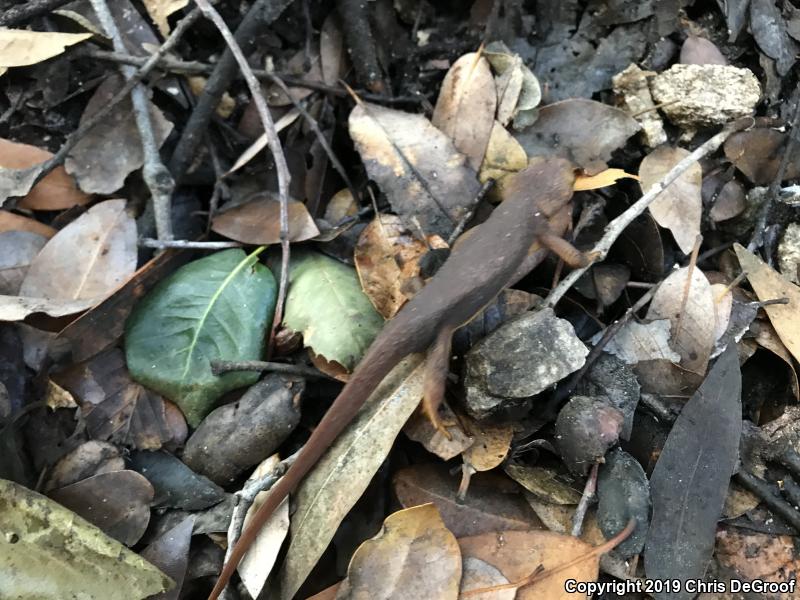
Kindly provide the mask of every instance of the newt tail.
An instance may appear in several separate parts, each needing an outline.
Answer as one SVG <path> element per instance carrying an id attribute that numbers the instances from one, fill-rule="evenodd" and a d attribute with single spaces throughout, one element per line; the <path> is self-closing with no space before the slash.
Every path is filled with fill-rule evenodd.
<path id="1" fill-rule="evenodd" d="M 546 247 L 573 264 L 582 262 L 583 256 L 561 238 L 567 224 L 574 180 L 573 167 L 568 161 L 557 158 L 534 158 L 526 169 L 514 175 L 506 188 L 506 198 L 487 219 L 454 247 L 448 259 L 425 287 L 407 303 L 395 317 L 387 322 L 362 359 L 348 381 L 287 472 L 275 485 L 235 545 L 208 599 L 216 600 L 264 524 L 284 499 L 293 491 L 349 423 L 383 378 L 406 356 L 433 346 L 426 374 L 425 394 L 431 396 L 425 409 L 433 417 L 444 388 L 449 351 L 449 334 L 472 318 L 489 303 L 508 285 L 543 258 Z M 528 254 L 535 247 L 537 256 Z"/>

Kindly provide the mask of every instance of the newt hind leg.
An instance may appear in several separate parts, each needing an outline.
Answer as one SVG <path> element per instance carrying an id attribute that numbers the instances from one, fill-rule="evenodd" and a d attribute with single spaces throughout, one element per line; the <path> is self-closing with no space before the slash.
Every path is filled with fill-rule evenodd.
<path id="1" fill-rule="evenodd" d="M 452 339 L 455 328 L 450 326 L 444 326 L 438 333 L 434 342 L 427 353 L 423 387 L 422 411 L 434 427 L 449 439 L 451 439 L 451 435 L 444 426 L 439 416 L 438 410 L 443 400 L 449 367 Z"/>

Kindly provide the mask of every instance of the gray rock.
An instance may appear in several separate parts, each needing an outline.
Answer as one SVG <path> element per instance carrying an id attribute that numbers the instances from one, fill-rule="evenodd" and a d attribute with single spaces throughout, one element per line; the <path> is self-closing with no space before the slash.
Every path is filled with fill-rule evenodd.
<path id="1" fill-rule="evenodd" d="M 800 224 L 796 223 L 790 223 L 787 227 L 784 233 L 778 248 L 778 261 L 781 274 L 787 279 L 796 284 L 800 283 L 799 277 L 800 265 Z"/>

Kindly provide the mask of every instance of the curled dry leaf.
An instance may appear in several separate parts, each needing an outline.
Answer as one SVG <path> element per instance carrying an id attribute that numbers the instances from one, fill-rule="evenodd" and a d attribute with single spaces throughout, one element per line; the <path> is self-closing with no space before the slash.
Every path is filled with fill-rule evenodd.
<path id="1" fill-rule="evenodd" d="M 740 264 L 756 294 L 761 301 L 773 300 L 779 298 L 788 298 L 788 304 L 770 304 L 764 308 L 779 337 L 796 360 L 800 360 L 800 321 L 797 317 L 800 304 L 800 288 L 787 280 L 761 260 L 739 244 L 735 244 L 734 248 Z"/>
<path id="2" fill-rule="evenodd" d="M 507 580 L 513 583 L 524 579 L 541 567 L 547 571 L 556 569 L 593 550 L 592 546 L 574 537 L 546 531 L 501 531 L 460 538 L 458 541 L 463 558 L 477 558 L 497 568 Z M 518 589 L 515 598 L 519 600 L 574 600 L 575 594 L 565 592 L 565 581 L 571 579 L 584 582 L 595 581 L 599 573 L 599 557 L 592 556 L 541 580 Z"/>
<path id="3" fill-rule="evenodd" d="M 704 374 L 716 337 L 716 305 L 712 289 L 705 275 L 697 268 L 684 267 L 673 272 L 660 285 L 651 302 L 647 315 L 648 319 L 669 319 L 671 324 L 672 346 L 681 356 L 681 364 L 684 368 L 699 374 Z"/>
<path id="4" fill-rule="evenodd" d="M 424 366 L 421 355 L 413 355 L 398 364 L 371 395 L 364 407 L 300 485 L 292 498 L 296 507 L 291 526 L 291 541 L 279 573 L 281 593 L 279 597 L 288 600 L 292 598 L 324 552 L 341 522 L 361 495 L 382 463 L 406 420 L 416 408 L 422 396 Z"/>
<path id="5" fill-rule="evenodd" d="M 455 147 L 468 157 L 469 164 L 476 171 L 482 163 L 493 126 L 497 99 L 495 84 L 488 61 L 478 53 L 469 53 L 460 57 L 449 70 L 443 81 L 432 117 L 431 122 L 453 140 Z"/>
<path id="6" fill-rule="evenodd" d="M 50 492 L 51 498 L 81 516 L 101 529 L 110 536 L 129 546 L 133 545 L 141 538 L 150 520 L 150 505 L 154 496 L 154 490 L 150 483 L 140 474 L 130 470 L 122 470 L 92 476 L 79 482 Z"/>
<path id="7" fill-rule="evenodd" d="M 670 230 L 683 254 L 690 253 L 700 232 L 702 209 L 701 189 L 702 185 L 702 170 L 700 164 L 695 162 L 685 172 L 666 188 L 651 204 L 649 208 L 651 214 L 658 224 Z M 659 181 L 678 163 L 690 154 L 687 150 L 675 147 L 661 146 L 646 156 L 640 164 L 639 173 L 642 191 L 646 192 Z"/>
<path id="8" fill-rule="evenodd" d="M 112 292 L 131 276 L 137 268 L 136 221 L 127 213 L 125 200 L 117 199 L 100 203 L 58 232 L 44 247 L 31 264 L 20 290 L 21 296 L 57 299 L 66 301 L 91 300 L 95 303 Z"/>
<path id="9" fill-rule="evenodd" d="M 212 219 L 212 230 L 226 237 L 246 244 L 259 245 L 276 244 L 280 242 L 280 202 L 270 194 L 267 194 L 219 213 Z M 288 221 L 289 241 L 294 242 L 304 241 L 316 237 L 320 232 L 303 202 L 291 201 L 288 204 Z"/>
<path id="10" fill-rule="evenodd" d="M 18 204 L 18 207 L 33 210 L 61 210 L 85 204 L 89 201 L 89 196 L 78 190 L 73 178 L 67 173 L 63 166 L 58 166 L 33 187 Z M 38 165 L 52 158 L 52 153 L 34 146 L 15 142 L 5 139 L 0 139 L 0 167 L 10 169 L 24 169 Z"/>
<path id="11" fill-rule="evenodd" d="M 363 290 L 377 311 L 386 319 L 393 317 L 414 294 L 409 288 L 411 283 L 420 276 L 419 259 L 431 248 L 447 248 L 446 244 L 439 236 L 433 235 L 427 237 L 427 244 L 417 239 L 408 229 L 400 218 L 394 215 L 378 215 L 360 234 L 354 253 L 354 261 Z"/>
<path id="12" fill-rule="evenodd" d="M 416 216 L 425 234 L 437 234 L 447 237 L 472 204 L 479 190 L 475 171 L 467 164 L 467 157 L 458 151 L 448 137 L 421 115 L 407 113 L 367 103 L 359 103 L 349 116 L 349 131 L 369 175 L 381 188 L 388 198 L 395 212 L 407 219 Z"/>
<path id="13" fill-rule="evenodd" d="M 610 160 L 612 152 L 626 143 L 627 139 L 640 129 L 640 125 L 624 111 L 592 100 L 577 98 L 558 102 L 542 107 L 537 120 L 531 127 L 515 134 L 515 138 L 519 141 L 529 157 L 555 154 L 570 159 L 579 166 L 586 168 L 592 173 L 603 169 L 589 168 Z"/>
<path id="14" fill-rule="evenodd" d="M 33 65 L 63 53 L 67 47 L 93 37 L 91 33 L 76 33 L 42 32 L 12 29 L 1 29 L 0 34 L 0 68 L 3 74 L 7 68 Z"/>
<path id="15" fill-rule="evenodd" d="M 365 542 L 357 549 L 350 562 L 347 578 L 342 582 L 336 597 L 340 600 L 354 600 L 362 598 L 379 598 L 389 600 L 398 600 L 410 598 L 435 598 L 443 600 L 457 600 L 462 570 L 460 549 L 455 537 L 445 526 L 434 504 L 426 504 L 396 512 L 385 519 L 381 532 L 375 537 Z"/>

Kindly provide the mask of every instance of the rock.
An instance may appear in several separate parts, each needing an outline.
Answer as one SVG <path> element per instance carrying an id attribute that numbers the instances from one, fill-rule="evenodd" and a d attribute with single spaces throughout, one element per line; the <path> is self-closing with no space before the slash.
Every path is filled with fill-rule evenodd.
<path id="1" fill-rule="evenodd" d="M 651 94 L 647 78 L 655 74 L 650 71 L 644 71 L 635 64 L 631 64 L 623 71 L 619 73 L 612 78 L 613 89 L 615 93 L 622 97 L 624 109 L 642 126 L 641 134 L 643 143 L 652 149 L 666 142 L 667 138 L 660 115 L 656 109 Z"/>
<path id="2" fill-rule="evenodd" d="M 739 118 L 751 115 L 760 98 L 761 90 L 755 75 L 748 69 L 719 65 L 674 64 L 671 68 L 656 76 L 649 82 L 653 99 L 656 103 L 665 105 L 660 108 L 672 122 L 681 127 L 691 129 L 720 124 Z"/>
<path id="3" fill-rule="evenodd" d="M 467 411 L 476 418 L 480 419 L 501 407 L 517 406 L 583 366 L 588 349 L 575 334 L 572 325 L 567 321 L 556 317 L 550 308 L 536 312 L 528 312 L 508 322 L 475 345 L 467 354 L 465 382 L 466 392 L 465 402 Z"/>
<path id="4" fill-rule="evenodd" d="M 790 223 L 787 227 L 778 248 L 778 259 L 779 269 L 782 275 L 788 280 L 796 284 L 800 283 L 800 224 L 796 223 Z"/>

